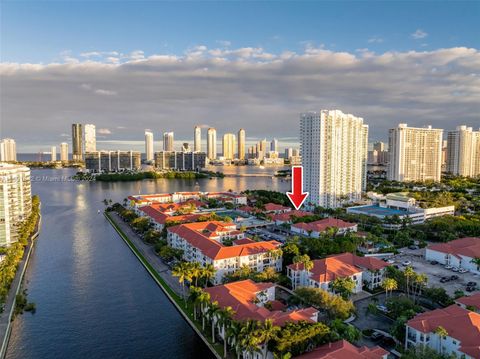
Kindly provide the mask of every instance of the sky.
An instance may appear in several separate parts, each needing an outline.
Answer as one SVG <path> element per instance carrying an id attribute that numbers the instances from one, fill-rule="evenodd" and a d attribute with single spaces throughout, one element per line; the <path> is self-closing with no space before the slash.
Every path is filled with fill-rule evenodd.
<path id="1" fill-rule="evenodd" d="M 387 140 L 388 129 L 402 122 L 414 126 L 430 125 L 450 130 L 461 123 L 480 128 L 480 1 L 227 1 L 174 2 L 170 1 L 4 1 L 0 5 L 0 138 L 9 137 L 16 139 L 19 152 L 37 152 L 69 140 L 71 122 L 96 123 L 98 147 L 108 149 L 142 149 L 144 129 L 151 129 L 158 141 L 164 131 L 174 131 L 177 141 L 192 141 L 194 124 L 217 128 L 219 140 L 223 133 L 245 129 L 250 142 L 263 138 L 278 138 L 282 147 L 296 144 L 299 130 L 299 113 L 312 110 L 337 109 L 363 118 L 370 128 L 369 141 Z"/>

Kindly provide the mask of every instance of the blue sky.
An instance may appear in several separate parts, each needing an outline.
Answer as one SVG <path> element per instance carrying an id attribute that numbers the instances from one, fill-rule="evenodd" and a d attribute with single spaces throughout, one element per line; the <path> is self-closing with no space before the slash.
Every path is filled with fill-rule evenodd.
<path id="1" fill-rule="evenodd" d="M 286 50 L 296 51 L 305 46 L 306 42 L 337 51 L 354 51 L 360 48 L 367 48 L 376 52 L 438 49 L 456 46 L 478 47 L 480 36 L 478 21 L 480 17 L 480 1 L 390 1 L 262 2 L 159 2 L 95 1 L 75 2 L 46 1 L 32 2 L 7 1 L 2 3 L 1 47 L 2 53 L 2 62 L 49 62 L 57 60 L 63 51 L 70 50 L 75 54 L 91 51 L 110 51 L 129 52 L 140 49 L 147 54 L 167 53 L 180 54 L 190 47 L 201 44 L 211 47 L 217 46 L 223 41 L 229 41 L 232 47 L 262 47 L 268 51 L 276 53 Z M 414 39 L 411 34 L 418 30 L 424 31 L 426 37 Z"/>
<path id="2" fill-rule="evenodd" d="M 15 138 L 21 152 L 36 152 L 69 140 L 71 122 L 92 123 L 97 126 L 102 149 L 141 149 L 145 129 L 152 130 L 157 141 L 165 131 L 174 131 L 177 141 L 191 140 L 194 125 L 217 128 L 219 142 L 223 134 L 245 128 L 249 140 L 277 137 L 281 147 L 297 143 L 299 114 L 308 110 L 337 109 L 362 117 L 370 127 L 369 140 L 387 140 L 388 129 L 405 122 L 413 126 L 431 125 L 448 131 L 461 124 L 479 127 L 480 95 L 480 1 L 246 1 L 217 2 L 129 1 L 5 1 L 1 2 L 0 23 L 0 137 Z"/>

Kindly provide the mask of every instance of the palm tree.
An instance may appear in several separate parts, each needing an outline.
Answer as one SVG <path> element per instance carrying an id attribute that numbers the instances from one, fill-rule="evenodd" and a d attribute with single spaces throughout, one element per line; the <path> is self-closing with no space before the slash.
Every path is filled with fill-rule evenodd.
<path id="1" fill-rule="evenodd" d="M 410 285 L 411 279 L 415 277 L 416 274 L 411 266 L 407 266 L 403 273 L 405 280 L 407 298 L 408 297 L 410 296 Z"/>
<path id="2" fill-rule="evenodd" d="M 386 297 L 388 297 L 388 292 L 390 292 L 390 294 L 393 290 L 397 290 L 398 288 L 398 284 L 396 280 L 392 278 L 385 278 L 382 284 L 382 286 L 385 290 Z"/>
<path id="3" fill-rule="evenodd" d="M 215 320 L 221 309 L 220 308 L 217 301 L 215 301 L 208 306 L 207 313 L 208 316 L 211 321 L 211 329 L 212 339 L 212 343 L 215 343 Z"/>
<path id="4" fill-rule="evenodd" d="M 197 318 L 197 306 L 199 303 L 199 299 L 202 293 L 203 292 L 201 288 L 195 286 L 191 286 L 193 287 L 190 287 L 190 293 L 189 291 L 188 301 L 192 303 L 193 305 L 193 310 L 194 320 L 198 319 Z"/>
<path id="5" fill-rule="evenodd" d="M 448 332 L 447 331 L 444 327 L 440 326 L 438 326 L 434 331 L 435 334 L 439 336 L 440 351 L 439 349 L 440 354 L 443 354 L 443 350 L 442 341 L 444 339 L 448 336 Z"/>
<path id="6" fill-rule="evenodd" d="M 261 342 L 257 336 L 258 322 L 253 320 L 249 320 L 242 326 L 239 339 L 240 341 L 240 345 L 243 351 L 246 351 L 248 355 L 253 357 L 253 353 L 259 351 L 260 346 Z"/>
<path id="7" fill-rule="evenodd" d="M 220 310 L 218 313 L 219 324 L 221 325 L 222 329 L 223 338 L 224 346 L 224 358 L 228 357 L 227 356 L 227 328 L 230 324 L 235 313 L 231 306 L 227 306 Z"/>
<path id="8" fill-rule="evenodd" d="M 302 255 L 296 255 L 293 259 L 293 263 L 295 264 L 295 268 L 298 273 L 299 269 L 299 264 L 301 264 L 304 266 L 304 270 L 308 271 L 312 269 L 313 267 L 313 263 L 310 259 L 310 257 L 306 254 Z M 296 289 L 296 279 L 293 284 L 293 289 Z"/>
<path id="9" fill-rule="evenodd" d="M 182 286 L 182 297 L 184 300 L 186 306 L 185 289 L 185 280 L 191 280 L 191 276 L 189 264 L 186 262 L 181 262 L 177 264 L 172 268 L 172 275 L 176 277 L 178 277 L 179 282 Z"/>
<path id="10" fill-rule="evenodd" d="M 273 324 L 273 320 L 269 319 L 266 319 L 262 324 L 258 330 L 258 340 L 262 343 L 264 348 L 263 351 L 263 358 L 266 359 L 268 351 L 268 342 L 271 340 L 276 338 L 279 331 L 280 331 L 280 327 L 276 326 Z"/>
<path id="11" fill-rule="evenodd" d="M 236 321 L 232 321 L 228 327 L 227 328 L 227 338 L 229 339 L 229 343 L 233 348 L 236 353 L 237 357 L 237 359 L 240 359 L 241 351 L 242 353 L 240 342 L 240 334 L 242 327 L 240 323 Z"/>
<path id="12" fill-rule="evenodd" d="M 215 277 L 216 273 L 216 271 L 213 265 L 211 264 L 207 264 L 203 267 L 201 276 L 205 281 L 204 287 L 206 288 L 209 281 L 210 281 Z"/>
<path id="13" fill-rule="evenodd" d="M 192 262 L 190 265 L 190 269 L 192 278 L 195 278 L 195 286 L 198 286 L 198 279 L 201 275 L 202 271 L 202 268 L 199 262 Z"/>
<path id="14" fill-rule="evenodd" d="M 209 293 L 204 291 L 202 291 L 197 300 L 198 300 L 199 303 L 201 307 L 202 323 L 202 330 L 205 331 L 205 320 L 207 313 L 207 307 L 210 302 L 211 298 Z"/>

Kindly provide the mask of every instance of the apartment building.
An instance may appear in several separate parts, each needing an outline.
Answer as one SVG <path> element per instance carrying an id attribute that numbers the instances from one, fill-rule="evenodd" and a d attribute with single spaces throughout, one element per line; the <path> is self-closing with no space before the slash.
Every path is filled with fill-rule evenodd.
<path id="1" fill-rule="evenodd" d="M 473 131 L 472 127 L 468 127 L 463 125 L 457 127 L 455 131 L 448 132 L 447 137 L 447 172 L 457 175 L 468 177 L 475 177 L 480 175 L 480 131 Z"/>

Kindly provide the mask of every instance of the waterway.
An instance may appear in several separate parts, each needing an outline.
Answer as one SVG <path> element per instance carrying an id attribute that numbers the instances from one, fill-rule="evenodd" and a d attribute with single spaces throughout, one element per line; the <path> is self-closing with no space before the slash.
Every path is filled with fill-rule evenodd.
<path id="1" fill-rule="evenodd" d="M 279 168 L 269 167 L 262 169 L 255 167 L 215 167 L 220 171 L 243 174 L 253 173 L 266 175 L 261 177 L 235 177 L 194 180 L 169 180 L 163 179 L 134 182 L 80 182 L 67 180 L 75 171 L 71 169 L 41 169 L 32 171 L 32 192 L 40 195 L 42 202 L 42 229 L 25 276 L 25 286 L 28 290 L 30 300 L 36 303 L 37 310 L 35 314 L 26 313 L 15 319 L 6 357 L 11 359 L 48 358 L 212 358 L 208 349 L 183 319 L 103 216 L 96 211 L 103 210 L 103 198 L 121 201 L 130 194 L 197 190 L 206 191 L 261 189 L 288 191 L 291 183 L 267 175 L 272 174 Z"/>

